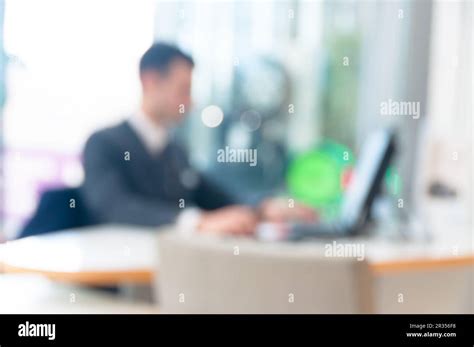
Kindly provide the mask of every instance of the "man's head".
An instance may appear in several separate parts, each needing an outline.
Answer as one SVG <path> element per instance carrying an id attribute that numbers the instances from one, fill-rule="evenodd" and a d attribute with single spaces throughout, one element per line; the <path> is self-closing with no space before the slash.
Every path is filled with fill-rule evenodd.
<path id="1" fill-rule="evenodd" d="M 187 111 L 191 104 L 191 78 L 194 65 L 193 59 L 188 55 L 184 53 L 176 47 L 165 43 L 155 43 L 145 52 L 140 61 L 139 71 L 143 94 L 143 106 L 148 115 L 152 117 L 153 120 L 166 126 L 174 124 L 181 120 L 183 111 Z"/>

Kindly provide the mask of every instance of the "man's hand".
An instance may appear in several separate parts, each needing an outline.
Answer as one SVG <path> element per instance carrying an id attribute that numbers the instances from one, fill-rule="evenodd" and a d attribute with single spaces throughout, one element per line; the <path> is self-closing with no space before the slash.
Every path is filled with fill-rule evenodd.
<path id="1" fill-rule="evenodd" d="M 258 220 L 257 215 L 248 207 L 238 205 L 234 205 L 203 213 L 199 222 L 198 227 L 199 232 L 220 234 L 243 235 L 250 235 L 254 233 Z"/>
<path id="2" fill-rule="evenodd" d="M 290 205 L 286 199 L 278 198 L 271 198 L 271 199 L 264 200 L 260 206 L 260 215 L 263 220 L 276 223 L 280 223 L 290 221 L 311 222 L 315 222 L 317 219 L 317 215 L 314 209 L 305 205 L 299 203 L 295 203 Z"/>

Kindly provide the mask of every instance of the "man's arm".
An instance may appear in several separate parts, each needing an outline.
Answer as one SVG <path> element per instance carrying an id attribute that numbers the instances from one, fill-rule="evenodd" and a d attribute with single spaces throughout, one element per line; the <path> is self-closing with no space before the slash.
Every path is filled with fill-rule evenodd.
<path id="1" fill-rule="evenodd" d="M 135 194 L 127 186 L 122 165 L 134 165 L 124 160 L 124 154 L 104 134 L 96 133 L 87 141 L 84 152 L 84 159 L 85 181 L 83 187 L 83 193 L 86 203 L 94 214 L 98 216 L 102 222 L 111 223 L 121 223 L 154 226 L 173 223 L 180 211 L 177 205 L 173 206 L 156 199 L 152 199 Z"/>
<path id="2" fill-rule="evenodd" d="M 234 197 L 224 189 L 214 182 L 211 178 L 204 174 L 191 169 L 189 158 L 186 151 L 180 143 L 174 143 L 173 147 L 175 151 L 173 154 L 174 158 L 179 164 L 180 171 L 184 172 L 188 170 L 193 173 L 193 180 L 197 183 L 192 185 L 192 203 L 201 210 L 212 210 L 233 205 L 238 203 Z"/>
<path id="3" fill-rule="evenodd" d="M 211 210 L 228 206 L 232 205 L 237 203 L 233 197 L 227 192 L 214 183 L 208 178 L 204 175 L 200 175 L 199 183 L 194 193 L 194 200 L 197 206 L 202 209 L 207 210 Z"/>

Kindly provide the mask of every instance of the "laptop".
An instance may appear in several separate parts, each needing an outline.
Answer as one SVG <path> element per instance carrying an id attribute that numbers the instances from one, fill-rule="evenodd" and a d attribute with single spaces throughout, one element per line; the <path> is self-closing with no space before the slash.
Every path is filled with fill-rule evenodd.
<path id="1" fill-rule="evenodd" d="M 283 234 L 279 238 L 283 240 L 290 240 L 295 241 L 313 237 L 322 238 L 329 238 L 354 236 L 360 234 L 363 228 L 367 223 L 372 205 L 376 197 L 380 190 L 384 175 L 393 157 L 395 150 L 395 135 L 393 130 L 389 129 L 382 129 L 374 132 L 365 140 L 360 153 L 359 160 L 355 168 L 352 180 L 344 197 L 340 214 L 335 220 L 329 223 L 289 223 Z M 265 239 L 269 238 L 264 234 L 269 231 L 260 229 L 258 238 Z"/>

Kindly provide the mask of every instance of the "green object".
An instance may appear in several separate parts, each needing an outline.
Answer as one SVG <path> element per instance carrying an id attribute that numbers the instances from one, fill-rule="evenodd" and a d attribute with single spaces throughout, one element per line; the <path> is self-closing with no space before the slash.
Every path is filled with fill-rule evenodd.
<path id="1" fill-rule="evenodd" d="M 352 151 L 346 147 L 330 140 L 326 140 L 314 149 L 310 151 L 298 155 L 292 162 L 287 173 L 287 186 L 291 195 L 297 200 L 317 208 L 323 214 L 323 218 L 330 218 L 338 213 L 344 190 L 343 179 L 344 173 L 354 165 L 354 157 Z"/>

